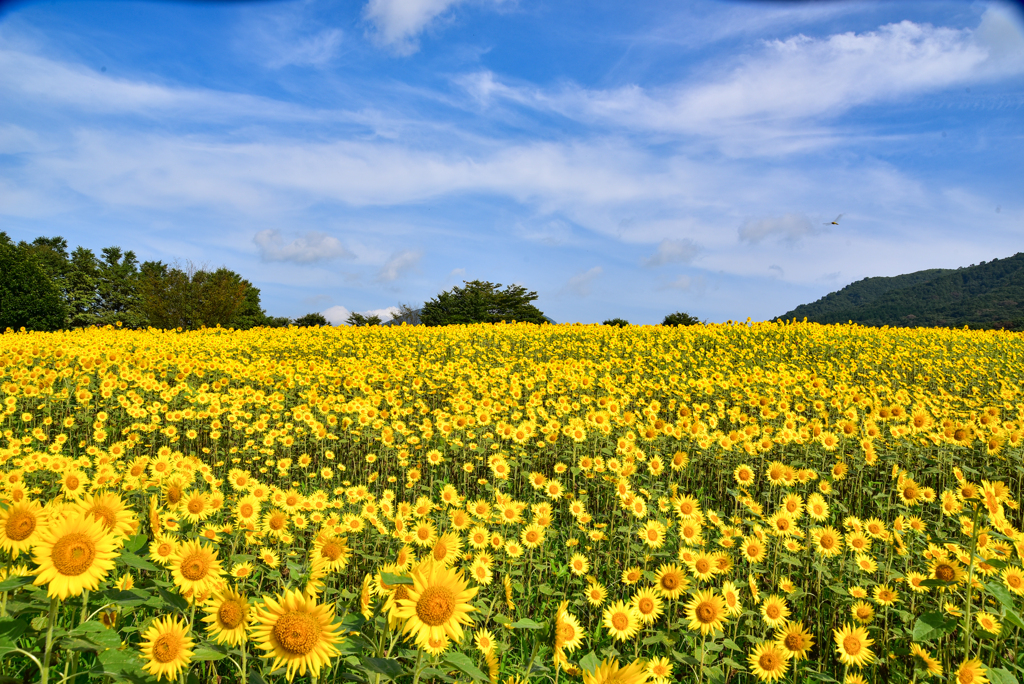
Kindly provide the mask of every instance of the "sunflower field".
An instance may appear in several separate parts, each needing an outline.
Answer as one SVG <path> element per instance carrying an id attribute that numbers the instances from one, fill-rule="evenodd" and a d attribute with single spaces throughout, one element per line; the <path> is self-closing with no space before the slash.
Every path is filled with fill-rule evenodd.
<path id="1" fill-rule="evenodd" d="M 103 329 L 0 335 L 0 684 L 170 681 L 182 684 L 304 682 L 570 682 L 630 684 L 786 682 L 1016 684 L 1024 677 L 1024 529 L 1019 508 L 1024 446 L 1023 335 L 1005 332 L 749 323 L 684 327 L 507 325 L 171 331 Z"/>

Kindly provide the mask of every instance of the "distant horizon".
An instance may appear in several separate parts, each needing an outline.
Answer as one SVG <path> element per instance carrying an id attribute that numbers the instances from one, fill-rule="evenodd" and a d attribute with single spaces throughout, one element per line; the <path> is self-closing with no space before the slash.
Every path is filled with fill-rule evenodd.
<path id="1" fill-rule="evenodd" d="M 381 315 L 399 303 L 424 302 L 467 279 L 522 285 L 538 293 L 537 307 L 556 321 L 595 323 L 618 317 L 642 326 L 681 310 L 707 321 L 767 321 L 862 279 L 1001 259 L 1022 251 L 1024 152 L 1024 13 L 1017 3 L 879 3 L 649 2 L 636 7 L 606 0 L 583 5 L 537 0 L 400 0 L 189 3 L 59 1 L 0 4 L 0 227 L 16 241 L 61 235 L 73 246 L 130 248 L 140 260 L 185 261 L 232 269 L 260 289 L 266 313 L 293 319 L 316 311 L 339 323 L 351 312 Z"/>

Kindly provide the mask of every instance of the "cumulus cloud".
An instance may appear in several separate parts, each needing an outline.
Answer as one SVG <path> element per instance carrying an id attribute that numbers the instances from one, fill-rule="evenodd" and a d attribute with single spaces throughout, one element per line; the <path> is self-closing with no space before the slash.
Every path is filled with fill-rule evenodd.
<path id="1" fill-rule="evenodd" d="M 403 250 L 393 254 L 377 273 L 377 280 L 381 282 L 392 282 L 396 280 L 407 272 L 416 267 L 422 257 L 422 252 L 415 250 Z"/>
<path id="2" fill-rule="evenodd" d="M 655 267 L 673 263 L 690 263 L 700 251 L 700 246 L 689 239 L 665 239 L 659 244 L 655 253 L 650 257 L 643 260 L 644 266 Z"/>
<path id="3" fill-rule="evenodd" d="M 598 265 L 586 271 L 579 273 L 570 278 L 565 287 L 566 290 L 582 297 L 588 296 L 591 292 L 591 287 L 593 283 L 603 272 L 603 268 Z"/>
<path id="4" fill-rule="evenodd" d="M 329 308 L 321 313 L 331 324 L 335 326 L 343 324 L 347 319 L 351 313 L 346 307 L 338 305 Z"/>
<path id="5" fill-rule="evenodd" d="M 799 213 L 788 213 L 779 217 L 765 217 L 746 221 L 739 229 L 739 241 L 756 244 L 767 238 L 777 238 L 790 243 L 794 243 L 806 236 L 813 235 L 818 232 L 806 215 Z"/>
<path id="6" fill-rule="evenodd" d="M 348 318 L 353 312 L 341 305 L 335 305 L 320 313 L 334 326 L 345 324 Z M 376 315 L 384 322 L 392 319 L 399 313 L 399 309 L 394 306 L 387 307 L 356 312 L 368 317 Z"/>
<path id="7" fill-rule="evenodd" d="M 261 257 L 264 261 L 291 262 L 305 264 L 341 258 L 351 258 L 352 254 L 347 251 L 338 239 L 321 232 L 309 231 L 290 242 L 286 243 L 278 230 L 269 229 L 258 232 L 252 239 L 259 249 Z"/>

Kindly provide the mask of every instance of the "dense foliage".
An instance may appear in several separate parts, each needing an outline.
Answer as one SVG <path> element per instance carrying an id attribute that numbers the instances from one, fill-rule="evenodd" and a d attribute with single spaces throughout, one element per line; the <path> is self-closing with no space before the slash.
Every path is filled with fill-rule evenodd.
<path id="1" fill-rule="evenodd" d="M 5 233 L 0 232 L 0 238 L 5 260 L 14 259 L 20 267 L 0 268 L 0 292 L 23 292 L 23 305 L 6 304 L 0 308 L 0 329 L 25 327 L 30 330 L 49 330 L 110 325 L 118 325 L 134 329 L 146 327 L 194 329 L 219 326 L 246 329 L 258 326 L 287 326 L 289 319 L 268 317 L 260 306 L 260 291 L 236 273 L 225 268 L 211 271 L 191 265 L 177 266 L 151 261 L 139 263 L 134 252 L 115 247 L 103 248 L 98 258 L 90 249 L 79 247 L 69 253 L 66 239 L 38 237 L 32 242 L 13 243 Z M 47 314 L 25 317 L 25 305 L 46 310 Z M 7 318 L 21 324 L 13 326 Z"/>
<path id="2" fill-rule="evenodd" d="M 479 323 L 520 322 L 540 324 L 546 322 L 543 313 L 531 303 L 537 299 L 537 293 L 528 291 L 521 285 L 510 285 L 501 290 L 502 285 L 485 281 L 464 281 L 464 287 L 455 287 L 439 294 L 424 305 L 419 315 L 421 322 L 427 326 L 438 326 Z"/>
<path id="3" fill-rule="evenodd" d="M 1014 256 L 957 269 L 932 269 L 894 277 L 877 277 L 860 280 L 811 304 L 802 305 L 781 316 L 780 320 L 804 320 L 821 323 L 845 323 L 850 321 L 864 325 L 905 327 L 928 326 L 957 327 L 966 326 L 979 329 L 1024 329 L 1024 252 Z"/>
<path id="4" fill-rule="evenodd" d="M 128 681 L 313 682 L 569 681 L 618 684 L 776 681 L 1010 684 L 1024 671 L 1021 479 L 1024 444 L 1024 338 L 1016 333 L 762 324 L 659 327 L 492 325 L 446 327 L 332 327 L 174 332 L 105 329 L 0 335 L 0 677 L 18 681 Z"/>

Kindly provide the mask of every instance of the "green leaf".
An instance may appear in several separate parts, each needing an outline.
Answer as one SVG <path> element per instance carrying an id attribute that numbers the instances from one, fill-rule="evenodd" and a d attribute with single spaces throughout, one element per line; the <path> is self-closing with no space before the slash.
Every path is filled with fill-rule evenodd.
<path id="1" fill-rule="evenodd" d="M 985 585 L 986 590 L 1000 602 L 1005 608 L 1014 609 L 1014 601 L 1007 587 L 1000 583 L 996 582 L 990 582 Z"/>
<path id="2" fill-rule="evenodd" d="M 481 671 L 470 657 L 460 652 L 452 652 L 445 656 L 445 662 L 456 668 L 476 681 L 488 682 L 490 678 Z"/>
<path id="3" fill-rule="evenodd" d="M 743 651 L 732 639 L 725 638 L 723 642 L 725 646 L 734 651 Z"/>
<path id="4" fill-rule="evenodd" d="M 404 668 L 398 660 L 382 658 L 362 657 L 358 659 L 363 668 L 381 675 L 390 679 L 395 679 L 404 672 Z"/>
<path id="5" fill-rule="evenodd" d="M 126 540 L 124 547 L 127 551 L 134 554 L 145 545 L 148 540 L 147 536 L 143 534 L 138 534 Z"/>
<path id="6" fill-rule="evenodd" d="M 545 625 L 543 624 L 527 618 L 519 619 L 510 626 L 514 629 L 543 629 Z"/>
<path id="7" fill-rule="evenodd" d="M 579 666 L 584 670 L 592 674 L 594 674 L 600 666 L 601 662 L 595 652 L 591 651 L 578 662 Z"/>
<path id="8" fill-rule="evenodd" d="M 29 624 L 24 620 L 11 617 L 0 619 L 0 642 L 5 641 L 12 643 L 29 628 Z"/>
<path id="9" fill-rule="evenodd" d="M 6 579 L 0 583 L 0 592 L 7 592 L 15 590 L 23 586 L 33 583 L 35 576 L 14 576 Z"/>
<path id="10" fill-rule="evenodd" d="M 122 645 L 120 637 L 117 631 L 106 627 L 98 621 L 88 621 L 77 626 L 68 633 L 65 644 L 67 648 L 80 651 L 103 651 L 107 649 L 118 649 Z"/>
<path id="11" fill-rule="evenodd" d="M 1024 622 L 1019 614 L 1015 611 L 1009 608 L 1005 608 L 1005 619 L 1019 629 L 1024 630 Z"/>
<path id="12" fill-rule="evenodd" d="M 389 585 L 413 585 L 414 583 L 412 578 L 385 572 L 381 572 L 381 577 L 383 582 Z"/>
<path id="13" fill-rule="evenodd" d="M 991 684 L 1019 684 L 1019 683 L 1015 675 L 1009 671 L 1003 668 L 989 668 L 987 672 L 987 676 Z"/>
<path id="14" fill-rule="evenodd" d="M 511 620 L 505 616 L 500 614 L 496 614 L 498 615 L 494 615 L 492 619 L 499 624 L 504 625 L 511 625 Z"/>
<path id="15" fill-rule="evenodd" d="M 157 587 L 157 590 L 161 598 L 169 605 L 183 614 L 187 612 L 189 605 L 185 598 L 175 593 L 173 593 L 161 587 Z"/>
<path id="16" fill-rule="evenodd" d="M 195 661 L 217 661 L 227 657 L 227 653 L 221 650 L 218 650 L 210 645 L 208 644 L 199 647 L 194 650 L 192 659 Z"/>
<path id="17" fill-rule="evenodd" d="M 736 670 L 742 671 L 745 670 L 744 666 L 729 657 L 724 657 L 722 660 L 723 663 Z"/>
<path id="18" fill-rule="evenodd" d="M 125 551 L 123 551 L 118 559 L 124 564 L 137 569 L 155 572 L 161 571 L 152 563 L 132 553 Z"/>
<path id="19" fill-rule="evenodd" d="M 913 640 L 918 642 L 930 640 L 943 634 L 951 631 L 955 628 L 957 623 L 955 620 L 947 619 L 943 614 L 936 612 L 931 612 L 923 615 L 916 621 L 912 631 Z"/>
<path id="20" fill-rule="evenodd" d="M 546 595 L 553 595 L 554 591 L 548 584 L 544 583 L 539 586 L 538 589 L 539 592 Z"/>

